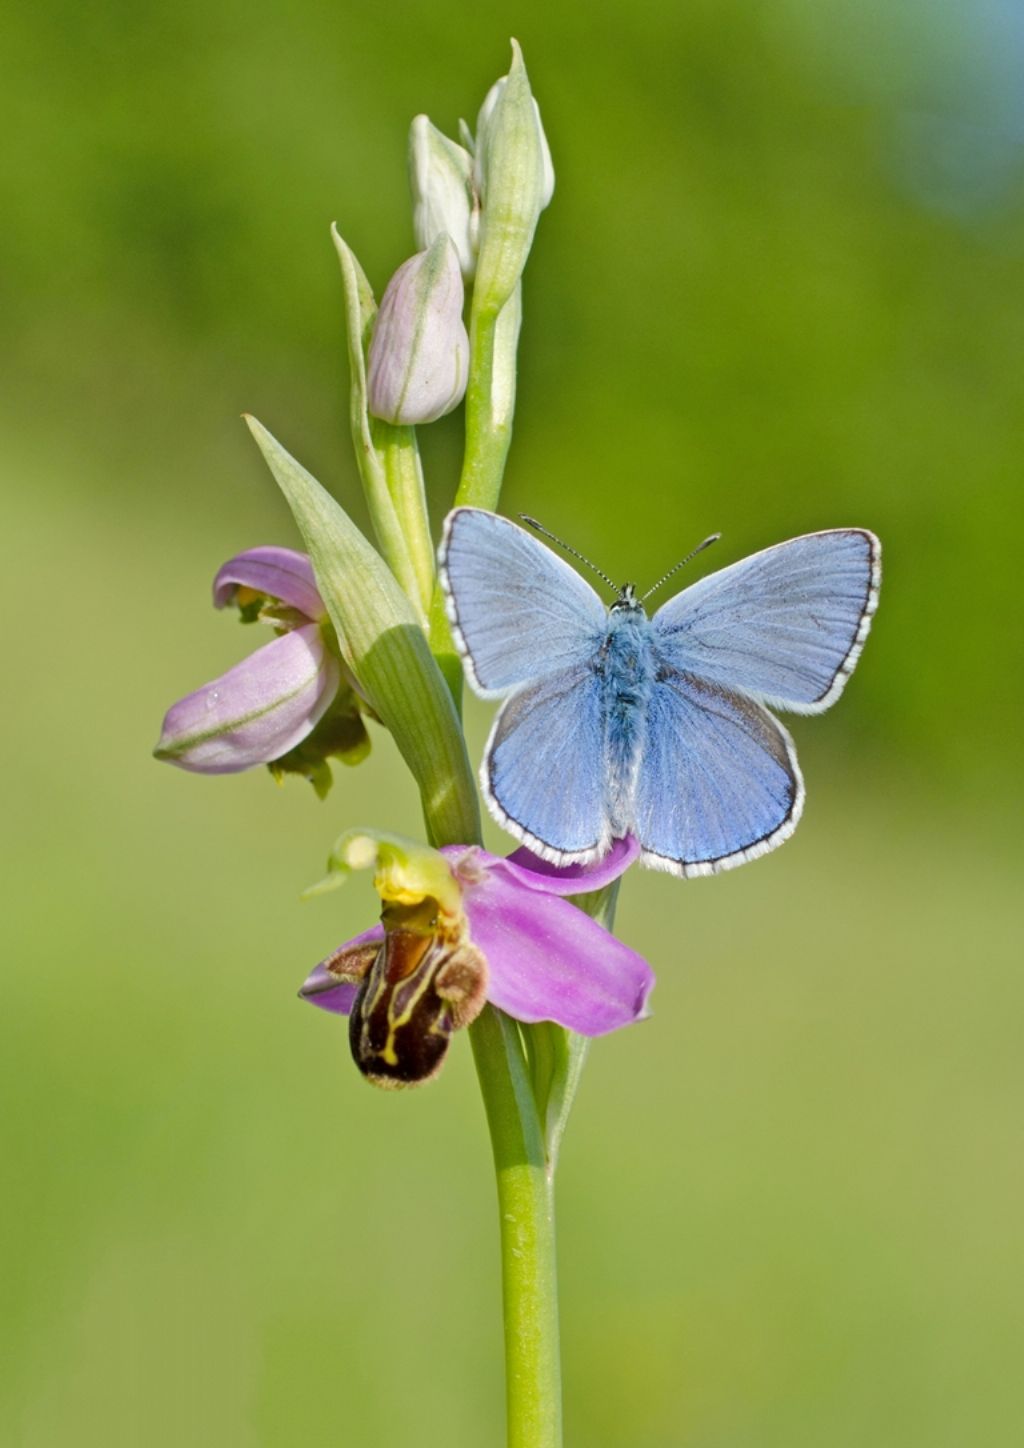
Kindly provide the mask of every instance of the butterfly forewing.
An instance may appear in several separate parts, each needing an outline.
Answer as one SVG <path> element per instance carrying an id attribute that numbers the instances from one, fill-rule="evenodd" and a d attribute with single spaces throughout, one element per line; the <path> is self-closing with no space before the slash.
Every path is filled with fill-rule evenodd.
<path id="1" fill-rule="evenodd" d="M 511 521 L 479 509 L 458 508 L 448 518 L 440 555 L 440 573 L 453 634 L 477 692 L 495 698 L 525 683 L 562 670 L 578 668 L 594 654 L 605 626 L 606 610 L 596 593 L 573 568 Z"/>
<path id="2" fill-rule="evenodd" d="M 784 709 L 806 713 L 822 712 L 838 697 L 858 657 L 877 605 L 881 548 L 875 535 L 863 530 L 845 529 L 802 536 L 768 549 L 701 579 L 664 605 L 652 620 L 657 650 L 677 669 L 743 692 Z"/>
<path id="3" fill-rule="evenodd" d="M 710 874 L 756 857 L 780 844 L 792 832 L 802 808 L 803 788 L 790 735 L 766 709 L 746 696 L 662 665 L 648 701 L 645 744 L 638 768 L 634 802 L 634 831 L 644 849 L 646 863 L 685 875 Z"/>

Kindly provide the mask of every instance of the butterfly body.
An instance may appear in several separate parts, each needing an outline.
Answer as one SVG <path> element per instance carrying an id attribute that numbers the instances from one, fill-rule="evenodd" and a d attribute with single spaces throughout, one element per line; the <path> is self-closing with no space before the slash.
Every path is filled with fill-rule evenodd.
<path id="1" fill-rule="evenodd" d="M 657 667 L 652 648 L 650 622 L 640 603 L 615 604 L 608 612 L 607 629 L 595 659 L 594 668 L 602 689 L 603 751 L 605 766 L 609 823 L 612 835 L 618 837 L 628 832 L 631 823 L 632 803 L 637 768 L 643 749 L 647 707 Z"/>
<path id="2" fill-rule="evenodd" d="M 441 551 L 441 575 L 453 632 L 472 684 L 484 698 L 505 698 L 487 745 L 480 778 L 485 795 L 498 821 L 542 856 L 560 865 L 597 859 L 625 833 L 639 838 L 645 863 L 686 876 L 715 873 L 761 855 L 791 835 L 803 807 L 803 785 L 791 739 L 767 705 L 814 714 L 835 701 L 856 661 L 878 599 L 879 542 L 865 530 L 847 529 L 796 538 L 703 578 L 648 617 L 630 584 L 608 608 L 567 562 L 507 519 L 465 507 L 450 514 Z"/>

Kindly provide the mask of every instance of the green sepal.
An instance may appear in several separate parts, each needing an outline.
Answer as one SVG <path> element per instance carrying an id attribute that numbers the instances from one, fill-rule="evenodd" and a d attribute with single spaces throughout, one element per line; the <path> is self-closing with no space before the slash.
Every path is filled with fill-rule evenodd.
<path id="1" fill-rule="evenodd" d="M 306 738 L 285 755 L 267 765 L 271 773 L 280 783 L 287 774 L 295 774 L 307 779 L 320 799 L 325 799 L 330 791 L 333 780 L 328 760 L 333 757 L 349 767 L 361 763 L 371 752 L 371 741 L 361 714 L 357 697 L 353 689 L 342 687 L 331 706 Z"/>
<path id="2" fill-rule="evenodd" d="M 268 763 L 267 768 L 276 783 L 283 784 L 287 776 L 291 774 L 305 779 L 313 788 L 315 793 L 320 800 L 326 799 L 333 785 L 333 777 L 329 764 L 323 759 L 300 760 L 296 757 L 297 751 L 293 751 L 281 759 Z"/>
<path id="3" fill-rule="evenodd" d="M 466 449 L 454 506 L 473 506 L 493 511 L 497 509 L 507 454 L 510 446 L 516 397 L 517 350 L 522 318 L 521 286 L 518 282 L 506 304 L 496 316 L 473 307 L 470 319 L 471 358 L 466 400 Z"/>
<path id="4" fill-rule="evenodd" d="M 267 602 L 266 598 L 261 595 L 254 595 L 250 598 L 238 603 L 239 622 L 246 625 L 261 621 L 262 614 Z"/>
<path id="5" fill-rule="evenodd" d="M 336 631 L 344 662 L 374 711 L 392 734 L 419 787 L 429 836 L 433 844 L 474 843 L 480 839 L 480 822 L 474 780 L 454 703 L 409 600 L 386 565 L 334 498 L 277 441 L 255 418 L 247 417 L 248 424 L 293 513 L 311 559 L 318 587 Z"/>

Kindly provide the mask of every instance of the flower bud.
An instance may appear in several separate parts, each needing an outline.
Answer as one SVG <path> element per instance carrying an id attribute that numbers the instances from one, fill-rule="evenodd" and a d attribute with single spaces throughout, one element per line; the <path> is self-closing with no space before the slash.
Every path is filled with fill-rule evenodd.
<path id="1" fill-rule="evenodd" d="M 482 190 L 485 184 L 483 159 L 494 122 L 494 113 L 508 82 L 508 76 L 499 78 L 490 89 L 478 113 L 476 148 L 473 177 L 474 184 Z M 539 135 L 541 172 L 539 209 L 543 211 L 550 203 L 555 189 L 555 177 L 550 149 L 542 122 L 538 103 L 531 93 L 532 107 Z"/>
<path id="2" fill-rule="evenodd" d="M 413 229 L 418 248 L 427 249 L 443 234 L 448 233 L 456 247 L 463 277 L 470 280 L 475 270 L 479 220 L 479 202 L 473 185 L 473 162 L 470 153 L 436 128 L 426 115 L 418 115 L 412 122 L 409 147 L 410 180 L 414 204 Z"/>
<path id="3" fill-rule="evenodd" d="M 551 200 L 555 183 L 552 161 L 540 117 L 517 43 L 513 41 L 513 58 L 509 73 L 492 86 L 478 116 L 474 171 L 482 208 L 476 284 L 477 300 L 496 314 L 510 297 L 524 269 L 539 215 Z"/>
<path id="4" fill-rule="evenodd" d="M 462 399 L 467 385 L 469 342 L 462 316 L 464 291 L 457 247 L 446 233 L 400 267 L 387 286 L 378 310 L 368 357 L 368 409 L 371 414 L 397 426 L 431 422 L 453 410 Z"/>

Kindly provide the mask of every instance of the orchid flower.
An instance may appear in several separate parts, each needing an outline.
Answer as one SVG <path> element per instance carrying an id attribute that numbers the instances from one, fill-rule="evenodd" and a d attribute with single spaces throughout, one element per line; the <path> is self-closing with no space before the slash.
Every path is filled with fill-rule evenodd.
<path id="1" fill-rule="evenodd" d="M 243 622 L 269 622 L 278 635 L 223 675 L 179 700 L 167 713 L 154 755 L 183 769 L 206 774 L 234 773 L 265 763 L 277 777 L 292 772 L 307 776 L 322 797 L 331 783 L 326 757 L 333 754 L 353 764 L 366 755 L 370 745 L 355 695 L 339 658 L 333 632 L 307 556 L 289 549 L 269 546 L 241 552 L 222 566 L 213 581 L 214 607 L 238 606 Z"/>
<path id="2" fill-rule="evenodd" d="M 436 851 L 376 832 L 351 832 L 340 839 L 331 857 L 331 874 L 314 891 L 332 887 L 352 869 L 372 867 L 383 904 L 382 922 L 335 949 L 307 978 L 299 994 L 322 1009 L 350 1017 L 350 1042 L 357 1065 L 372 1083 L 394 1088 L 430 1080 L 440 1068 L 453 1031 L 471 1023 L 487 1000 L 522 1023 L 552 1021 L 583 1036 L 597 1036 L 644 1018 L 654 978 L 646 961 L 564 897 L 607 887 L 636 859 L 640 849 L 633 839 L 619 840 L 599 863 L 558 870 L 522 848 L 503 859 L 477 846 L 454 845 Z"/>

